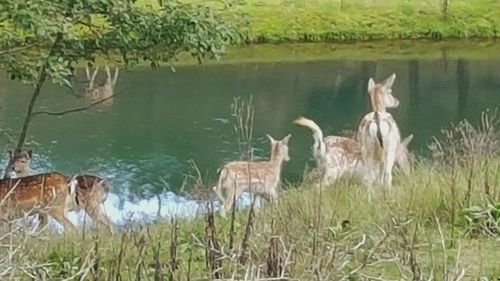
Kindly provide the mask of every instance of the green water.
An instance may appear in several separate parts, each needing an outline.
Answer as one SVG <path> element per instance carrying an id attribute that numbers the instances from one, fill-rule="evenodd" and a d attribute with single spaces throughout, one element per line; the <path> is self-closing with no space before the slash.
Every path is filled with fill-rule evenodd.
<path id="1" fill-rule="evenodd" d="M 34 171 L 58 170 L 66 173 L 87 172 L 104 176 L 111 180 L 114 192 L 119 195 L 145 198 L 165 190 L 178 190 L 186 173 L 190 172 L 189 160 L 194 160 L 208 186 L 215 181 L 217 167 L 225 161 L 239 158 L 239 153 L 230 107 L 234 98 L 239 96 L 245 99 L 252 94 L 255 108 L 254 139 L 255 155 L 267 158 L 269 147 L 265 132 L 279 138 L 292 132 L 290 157 L 293 159 L 284 166 L 285 181 L 299 181 L 306 164 L 311 164 L 310 148 L 312 141 L 310 131 L 293 125 L 292 121 L 301 114 L 316 121 L 326 134 L 337 134 L 343 130 L 356 130 L 360 119 L 369 109 L 366 87 L 369 76 L 379 80 L 394 72 L 398 75 L 392 92 L 402 103 L 393 113 L 404 136 L 413 133 L 415 137 L 411 145 L 412 150 L 425 154 L 426 146 L 442 127 L 464 118 L 478 121 L 481 111 L 500 106 L 500 53 L 498 57 L 481 60 L 454 59 L 420 60 L 397 59 L 378 61 L 346 60 L 329 60 L 298 62 L 289 59 L 285 62 L 192 66 L 178 67 L 174 73 L 168 68 L 121 71 L 116 90 L 120 92 L 110 105 L 98 106 L 84 113 L 77 113 L 61 117 L 37 116 L 31 127 L 28 148 L 35 148 Z M 0 81 L 0 120 L 2 130 L 10 130 L 17 137 L 32 88 L 5 79 L 5 74 Z M 38 105 L 39 109 L 56 111 L 89 104 L 84 99 L 75 97 L 63 89 L 48 84 L 44 89 Z M 13 142 L 3 135 L 1 141 L 4 149 L 13 146 Z M 102 72 L 98 78 L 104 80 Z"/>

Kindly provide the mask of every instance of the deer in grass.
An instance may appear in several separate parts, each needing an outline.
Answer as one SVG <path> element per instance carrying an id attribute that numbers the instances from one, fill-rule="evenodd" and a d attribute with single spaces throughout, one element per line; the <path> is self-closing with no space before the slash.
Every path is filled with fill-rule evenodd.
<path id="1" fill-rule="evenodd" d="M 117 82 L 119 71 L 118 67 L 115 68 L 114 76 L 111 75 L 111 71 L 108 65 L 105 66 L 106 75 L 107 75 L 105 84 L 100 86 L 95 86 L 95 79 L 99 70 L 99 67 L 96 67 L 94 71 L 90 77 L 90 71 L 88 65 L 86 67 L 86 72 L 87 80 L 89 81 L 88 85 L 85 89 L 84 93 L 86 98 L 93 102 L 99 101 L 100 100 L 107 99 L 103 104 L 112 105 L 112 98 L 114 91 L 115 86 Z"/>
<path id="2" fill-rule="evenodd" d="M 220 214 L 224 215 L 227 211 L 231 209 L 234 202 L 243 192 L 250 192 L 256 195 L 262 196 L 272 202 L 276 201 L 278 197 L 278 190 L 280 183 L 281 173 L 283 161 L 290 161 L 288 143 L 291 135 L 289 134 L 281 140 L 275 140 L 270 135 L 266 135 L 271 143 L 271 154 L 268 161 L 236 161 L 230 162 L 222 166 L 218 171 L 219 177 L 217 185 L 212 188 L 223 204 Z"/>
<path id="3" fill-rule="evenodd" d="M 83 174 L 75 177 L 76 186 L 74 203 L 68 206 L 68 211 L 77 211 L 84 210 L 91 218 L 95 222 L 103 224 L 107 228 L 110 233 L 113 233 L 112 224 L 110 220 L 104 211 L 104 203 L 109 193 L 109 184 L 103 179 L 96 176 Z M 10 149 L 9 154 L 12 171 L 16 177 L 25 177 L 30 175 L 31 171 L 30 167 L 32 155 L 32 151 L 13 153 Z M 44 225 L 48 220 L 47 214 L 41 213 L 39 215 L 39 219 Z"/>
<path id="4" fill-rule="evenodd" d="M 47 217 L 50 216 L 64 226 L 65 231 L 70 230 L 76 230 L 74 226 L 67 217 L 68 210 L 68 206 L 72 205 L 76 192 L 76 181 L 58 172 L 51 172 L 13 179 L 4 179 L 0 180 L 0 211 L 4 220 L 19 218 L 28 213 L 40 214 L 42 218 L 41 224 L 44 226 L 48 223 Z"/>
<path id="5" fill-rule="evenodd" d="M 369 79 L 367 91 L 370 97 L 372 111 L 363 117 L 358 128 L 358 141 L 360 141 L 362 158 L 368 174 L 368 180 L 367 184 L 371 185 L 375 182 L 390 187 L 392 184 L 392 172 L 401 140 L 400 131 L 396 122 L 390 113 L 386 112 L 386 108 L 396 108 L 399 104 L 399 100 L 392 95 L 392 87 L 397 75 L 393 74 L 381 83 L 375 83 L 372 78 Z"/>
<path id="6" fill-rule="evenodd" d="M 328 136 L 324 137 L 322 130 L 314 121 L 301 116 L 293 123 L 309 128 L 313 133 L 314 143 L 312 149 L 314 158 L 316 162 L 316 168 L 320 176 L 320 182 L 322 186 L 327 186 L 332 184 L 342 177 L 356 177 L 365 181 L 367 171 L 363 165 L 361 147 L 358 141 L 353 138 L 341 136 Z M 409 168 L 409 152 L 407 148 L 414 135 L 410 135 L 398 144 L 398 148 L 396 152 L 396 163 L 403 169 Z"/>

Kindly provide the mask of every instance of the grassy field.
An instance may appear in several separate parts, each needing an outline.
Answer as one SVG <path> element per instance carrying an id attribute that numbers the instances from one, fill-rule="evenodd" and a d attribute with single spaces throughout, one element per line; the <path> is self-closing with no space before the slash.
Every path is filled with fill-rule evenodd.
<path id="1" fill-rule="evenodd" d="M 500 2 L 496 0 L 453 0 L 449 1 L 435 0 L 408 0 L 404 1 L 388 0 L 265 0 L 230 0 L 225 2 L 231 4 L 233 11 L 243 14 L 250 24 L 241 30 L 248 42 L 282 42 L 341 41 L 387 39 L 414 39 L 419 38 L 438 39 L 447 38 L 498 37 L 500 33 Z M 193 3 L 199 0 L 185 0 Z M 215 5 L 221 7 L 219 0 Z M 442 3 L 448 2 L 447 7 Z"/>
<path id="2" fill-rule="evenodd" d="M 479 130 L 463 123 L 442 136 L 432 147 L 433 158 L 416 160 L 411 171 L 397 173 L 393 189 L 375 189 L 370 192 L 356 182 L 343 181 L 333 186 L 317 189 L 307 180 L 283 191 L 278 204 L 260 209 L 237 210 L 225 219 L 203 207 L 211 205 L 199 204 L 203 214 L 194 219 L 175 219 L 142 226 L 131 225 L 113 236 L 91 232 L 62 236 L 45 231 L 35 233 L 23 228 L 13 230 L 1 238 L 0 280 L 17 277 L 23 280 L 208 280 L 216 279 L 257 280 L 497 280 L 500 275 L 500 159 L 499 135 L 493 130 L 499 119 L 489 118 Z"/>

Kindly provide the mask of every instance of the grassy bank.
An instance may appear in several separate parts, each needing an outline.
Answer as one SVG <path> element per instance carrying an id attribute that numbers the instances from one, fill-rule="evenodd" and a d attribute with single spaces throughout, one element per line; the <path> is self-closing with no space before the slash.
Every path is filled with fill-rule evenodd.
<path id="1" fill-rule="evenodd" d="M 18 276 L 26 280 L 38 279 L 53 280 L 207 280 L 215 279 L 296 280 L 496 280 L 500 275 L 500 170 L 499 137 L 492 125 L 496 122 L 484 122 L 483 129 L 475 129 L 464 123 L 453 129 L 432 146 L 433 159 L 416 160 L 410 172 L 397 174 L 393 189 L 377 189 L 370 192 L 356 182 L 344 182 L 319 190 L 307 181 L 284 191 L 277 205 L 255 210 L 245 209 L 223 218 L 209 211 L 192 220 L 182 219 L 162 221 L 146 226 L 131 226 L 114 236 L 92 233 L 75 234 L 63 237 L 45 231 L 37 234 L 22 229 L 14 230 L 1 239 L 0 276 L 2 280 Z"/>
<path id="2" fill-rule="evenodd" d="M 402 60 L 406 59 L 433 60 L 445 60 L 466 59 L 472 60 L 485 59 L 500 59 L 500 45 L 492 41 L 483 41 L 458 39 L 456 40 L 435 41 L 425 40 L 402 40 L 392 41 L 386 40 L 380 41 L 332 44 L 326 43 L 258 44 L 229 48 L 224 56 L 219 61 L 205 60 L 203 65 L 220 64 L 286 62 L 292 61 L 299 62 L 329 60 Z M 174 65 L 197 65 L 198 61 L 186 54 L 182 54 Z"/>
<path id="3" fill-rule="evenodd" d="M 334 40 L 351 40 L 417 38 L 438 38 L 489 37 L 496 37 L 500 28 L 500 12 L 498 1 L 451 1 L 446 18 L 442 12 L 441 1 L 320 1 L 251 1 L 242 9 L 249 14 L 252 23 L 249 37 L 251 41 L 299 40 L 303 41 Z"/>
<path id="4" fill-rule="evenodd" d="M 246 15 L 250 26 L 241 30 L 248 42 L 275 42 L 298 41 L 302 42 L 321 41 L 340 41 L 386 39 L 407 39 L 426 38 L 431 39 L 485 37 L 490 38 L 500 36 L 500 2 L 493 0 L 453 0 L 449 1 L 435 0 L 420 1 L 416 0 L 399 1 L 395 0 L 333 0 L 248 0 L 244 1 L 227 1 L 233 4 L 234 10 Z M 199 0 L 184 0 L 191 2 Z M 448 5 L 442 4 L 448 1 Z"/>
<path id="5" fill-rule="evenodd" d="M 255 44 L 243 46 L 233 46 L 228 49 L 225 55 L 218 60 L 204 60 L 202 66 L 227 64 L 258 63 L 303 62 L 329 60 L 410 60 L 414 59 L 421 60 L 454 60 L 458 59 L 475 60 L 500 59 L 500 45 L 492 40 L 477 40 L 457 39 L 440 41 L 424 40 L 398 40 L 394 41 L 386 40 L 368 42 L 342 43 L 335 44 L 327 43 L 293 43 L 271 44 Z M 199 66 L 199 61 L 188 54 L 182 52 L 176 61 L 171 64 L 174 66 Z M 119 57 L 112 56 L 108 58 L 100 58 L 96 61 L 99 66 L 111 61 L 119 61 Z M 149 64 L 141 63 L 133 67 L 144 68 L 150 68 Z M 86 61 L 82 61 L 76 66 L 84 67 Z"/>
<path id="6" fill-rule="evenodd" d="M 181 0 L 185 3 L 198 3 L 202 5 L 209 5 L 217 9 L 230 8 L 234 16 L 227 17 L 229 22 L 237 21 L 241 26 L 240 31 L 246 41 L 252 43 L 285 42 L 319 42 L 390 39 L 496 38 L 500 36 L 500 3 L 495 0 L 453 0 L 449 1 L 437 0 L 409 0 L 403 1 L 391 0 L 251 0 L 208 1 L 193 0 Z M 140 0 L 138 5 L 158 7 L 158 0 Z"/>

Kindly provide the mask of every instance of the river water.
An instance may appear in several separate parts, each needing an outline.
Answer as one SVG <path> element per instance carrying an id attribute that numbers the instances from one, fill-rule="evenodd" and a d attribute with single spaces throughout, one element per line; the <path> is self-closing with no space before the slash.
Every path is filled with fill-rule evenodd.
<path id="1" fill-rule="evenodd" d="M 37 172 L 57 170 L 70 175 L 81 172 L 96 174 L 109 180 L 112 186 L 112 193 L 106 203 L 107 211 L 118 224 L 129 218 L 141 219 L 146 215 L 153 217 L 157 215 L 194 214 L 197 204 L 178 193 L 186 174 L 192 173 L 191 161 L 195 162 L 207 187 L 212 186 L 216 179 L 216 169 L 222 163 L 239 157 L 240 153 L 230 105 L 237 96 L 245 100 L 252 96 L 255 114 L 252 144 L 256 157 L 267 157 L 270 147 L 264 133 L 280 138 L 291 132 L 290 151 L 291 161 L 284 166 L 284 180 L 292 183 L 300 180 L 305 167 L 312 164 L 310 150 L 312 140 L 310 132 L 293 124 L 293 120 L 301 114 L 316 121 L 326 134 L 338 134 L 344 130 L 355 130 L 360 119 L 370 109 L 366 89 L 368 78 L 373 76 L 377 82 L 395 71 L 397 76 L 392 93 L 399 98 L 401 103 L 398 109 L 392 111 L 404 135 L 415 134 L 410 149 L 424 155 L 432 136 L 439 134 L 441 128 L 464 118 L 478 120 L 482 111 L 500 106 L 500 54 L 492 57 L 483 59 L 456 58 L 423 59 L 403 57 L 386 60 L 340 59 L 303 60 L 295 62 L 292 57 L 282 62 L 258 62 L 185 66 L 177 67 L 175 73 L 169 68 L 154 69 L 142 68 L 121 71 L 116 88 L 117 96 L 110 102 L 95 107 L 87 111 L 58 117 L 39 115 L 33 120 L 27 147 L 36 150 L 32 168 Z M 6 149 L 14 143 L 4 134 L 10 132 L 17 136 L 32 88 L 7 80 L 4 75 L 0 81 L 0 123 L 4 133 L 0 141 Z M 76 97 L 65 89 L 48 85 L 41 94 L 38 110 L 58 111 L 87 105 L 90 101 Z M 101 72 L 97 79 L 103 83 L 105 75 Z M 81 69 L 79 79 L 85 78 Z M 3 164 L 8 161 L 5 153 Z"/>

